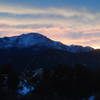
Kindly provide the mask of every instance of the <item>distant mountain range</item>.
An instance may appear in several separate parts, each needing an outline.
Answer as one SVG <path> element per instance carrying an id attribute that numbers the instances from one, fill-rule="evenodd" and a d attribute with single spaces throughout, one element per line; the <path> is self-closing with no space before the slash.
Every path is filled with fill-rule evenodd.
<path id="1" fill-rule="evenodd" d="M 69 65 L 72 67 L 77 64 L 80 64 L 88 66 L 90 68 L 96 69 L 100 68 L 100 50 L 97 50 L 91 47 L 85 47 L 74 45 L 68 46 L 56 41 L 54 41 L 48 38 L 47 37 L 37 33 L 27 33 L 29 34 L 25 34 L 18 36 L 10 37 L 0 38 L 0 65 L 4 64 L 8 64 L 9 63 L 13 65 L 18 71 L 23 71 L 27 66 L 31 68 L 38 67 L 47 67 L 49 68 L 54 67 L 58 65 L 63 64 Z"/>
<path id="2" fill-rule="evenodd" d="M 33 46 L 44 46 L 48 48 L 51 48 L 58 49 L 71 52 L 76 53 L 85 52 L 89 52 L 95 50 L 91 47 L 84 47 L 76 45 L 72 45 L 68 46 L 56 41 L 54 41 L 50 39 L 45 36 L 42 35 L 38 33 L 31 33 L 27 34 L 24 34 L 19 36 L 9 37 L 0 38 L 0 48 L 27 48 Z"/>

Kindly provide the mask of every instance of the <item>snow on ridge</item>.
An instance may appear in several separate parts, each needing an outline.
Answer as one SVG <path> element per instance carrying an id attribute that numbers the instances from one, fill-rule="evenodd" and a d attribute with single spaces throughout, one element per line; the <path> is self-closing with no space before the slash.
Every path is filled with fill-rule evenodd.
<path id="1" fill-rule="evenodd" d="M 27 34 L 23 34 L 19 36 L 15 36 L 11 37 L 0 38 L 0 48 L 11 48 L 15 47 L 20 48 L 24 48 L 36 45 L 39 46 L 46 46 L 50 48 L 52 48 L 68 51 L 73 53 L 88 52 L 94 50 L 93 48 L 89 47 L 85 47 L 74 45 L 72 45 L 68 46 L 63 44 L 63 43 L 56 41 L 51 40 L 45 36 L 42 35 L 38 33 L 29 33 Z"/>

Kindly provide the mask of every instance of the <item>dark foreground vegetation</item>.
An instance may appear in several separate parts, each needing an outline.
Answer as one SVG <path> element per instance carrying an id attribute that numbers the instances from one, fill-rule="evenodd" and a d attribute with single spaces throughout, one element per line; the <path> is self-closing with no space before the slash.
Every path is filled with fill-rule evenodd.
<path id="1" fill-rule="evenodd" d="M 72 67 L 67 65 L 58 65 L 54 68 L 44 68 L 32 69 L 31 71 L 27 70 L 26 72 L 21 72 L 19 73 L 14 70 L 12 65 L 8 64 L 4 65 L 3 66 L 0 70 L 0 100 L 83 100 L 83 98 L 85 98 L 84 100 L 89 100 L 87 99 L 91 96 L 95 96 L 95 100 L 100 100 L 100 95 L 99 97 L 100 91 L 100 70 L 96 71 L 93 71 L 88 68 L 88 66 L 78 65 L 78 64 Z M 26 86 L 28 89 L 25 90 Z M 24 91 L 21 91 L 22 90 Z"/>

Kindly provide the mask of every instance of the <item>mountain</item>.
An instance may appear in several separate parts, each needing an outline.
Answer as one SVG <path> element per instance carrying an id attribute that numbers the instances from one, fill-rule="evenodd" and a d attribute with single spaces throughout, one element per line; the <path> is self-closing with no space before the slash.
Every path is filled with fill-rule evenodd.
<path id="1" fill-rule="evenodd" d="M 46 37 L 41 35 L 42 34 L 35 33 L 31 33 L 29 34 L 23 34 L 19 36 L 9 37 L 1 38 L 0 41 L 0 48 L 14 48 L 12 47 L 21 48 L 25 48 L 30 47 L 35 45 L 44 46 L 50 46 L 52 42 L 51 40 Z"/>
<path id="2" fill-rule="evenodd" d="M 100 77 L 99 72 L 100 74 L 100 49 L 96 50 L 90 47 L 85 47 L 74 45 L 68 46 L 56 41 L 51 40 L 48 38 L 40 34 L 35 33 L 31 33 L 29 34 L 25 34 L 18 36 L 2 38 L 0 38 L 0 80 L 1 88 L 0 92 L 1 94 L 1 99 L 4 93 L 6 98 L 12 97 L 10 99 L 16 100 L 21 98 L 22 100 L 27 99 L 27 100 L 31 99 L 41 100 L 41 96 L 43 98 L 54 99 L 59 97 L 64 100 L 65 99 L 72 97 L 71 99 L 76 99 L 80 100 L 81 97 L 87 97 L 86 98 L 96 93 L 96 94 L 100 94 L 100 90 L 99 85 Z M 19 97 L 17 99 L 11 96 L 15 95 L 15 97 Z M 44 95 L 48 95 L 45 98 Z M 9 94 L 9 89 L 10 91 L 10 97 Z M 4 100 L 6 100 L 5 97 Z M 17 71 L 18 73 L 15 72 Z"/>
<path id="3" fill-rule="evenodd" d="M 24 34 L 19 36 L 9 37 L 0 38 L 0 48 L 27 48 L 33 46 L 44 46 L 49 48 L 53 48 L 67 51 L 75 53 L 85 52 L 89 52 L 94 50 L 93 48 L 89 47 L 85 47 L 74 45 L 68 46 L 56 41 L 54 41 L 50 39 L 45 36 L 42 35 L 38 33 L 30 33 L 28 34 Z"/>
<path id="4" fill-rule="evenodd" d="M 67 49 L 69 52 L 78 53 L 83 52 L 87 52 L 94 51 L 94 49 L 93 48 L 88 46 L 84 47 L 76 45 L 71 45 L 67 47 Z"/>
<path id="5" fill-rule="evenodd" d="M 13 65 L 17 72 L 18 71 L 24 71 L 24 70 L 26 67 L 31 68 L 38 68 L 45 67 L 50 68 L 54 67 L 53 68 L 59 65 L 66 64 L 64 65 L 68 65 L 72 67 L 76 65 L 76 64 L 80 64 L 88 66 L 90 68 L 96 69 L 100 69 L 100 50 L 96 50 L 90 47 L 85 47 L 74 45 L 68 46 L 56 41 L 54 41 L 40 34 L 36 33 L 28 33 L 30 34 L 25 34 L 18 36 L 2 38 L 0 38 L 0 66 L 2 66 L 2 64 L 9 64 L 9 63 Z"/>

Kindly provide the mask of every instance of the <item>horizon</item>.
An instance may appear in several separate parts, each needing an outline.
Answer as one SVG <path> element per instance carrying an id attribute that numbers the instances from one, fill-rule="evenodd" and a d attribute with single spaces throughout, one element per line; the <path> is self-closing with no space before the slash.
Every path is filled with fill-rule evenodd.
<path id="1" fill-rule="evenodd" d="M 93 48 L 94 49 L 100 49 L 100 48 L 95 48 L 91 46 L 87 46 L 89 45 L 85 46 L 74 44 L 69 44 L 71 45 L 67 44 L 66 44 L 60 41 L 56 41 L 57 42 L 59 42 L 67 46 L 72 46 L 72 45 L 76 46 L 89 47 Z M 43 35 L 39 33 L 35 33 L 34 31 L 34 33 L 26 33 L 21 34 L 17 35 L 19 34 L 12 36 L 8 36 L 0 37 L 1 38 L 3 38 L 7 37 L 8 38 L 18 36 L 31 34 L 38 34 Z M 46 37 L 53 41 L 54 41 L 56 40 L 52 40 L 54 39 L 48 37 L 47 35 Z M 43 36 L 45 36 L 44 34 Z"/>
<path id="2" fill-rule="evenodd" d="M 92 47 L 96 49 L 100 49 L 100 5 L 99 7 L 100 1 L 98 0 L 73 0 L 29 0 L 31 1 L 25 0 L 0 0 L 0 37 L 20 35 L 24 33 L 31 33 L 29 32 L 35 33 L 39 33 L 53 40 L 62 42 L 63 43 L 67 45 L 75 45 L 88 46 Z"/>

